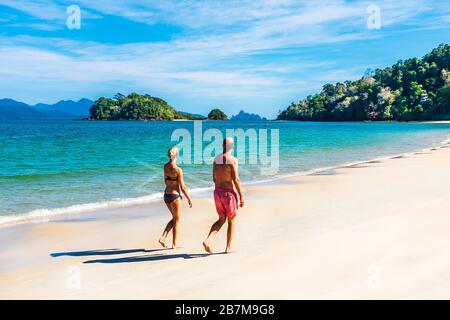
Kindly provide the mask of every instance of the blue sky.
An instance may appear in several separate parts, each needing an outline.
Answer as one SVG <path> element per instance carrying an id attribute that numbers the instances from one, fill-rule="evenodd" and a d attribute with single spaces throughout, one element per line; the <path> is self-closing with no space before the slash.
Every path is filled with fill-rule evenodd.
<path id="1" fill-rule="evenodd" d="M 346 1 L 336 0 L 314 1 L 267 0 L 253 1 L 243 0 L 149 1 L 128 0 L 118 1 L 0 0 L 0 97 L 7 97 L 33 104 L 39 102 L 52 103 L 62 99 L 97 98 L 101 96 L 112 96 L 118 92 L 125 94 L 132 92 L 146 93 L 163 98 L 179 110 L 205 114 L 213 107 L 219 106 L 229 115 L 237 113 L 241 109 L 272 118 L 292 101 L 296 101 L 320 90 L 325 83 L 357 79 L 369 68 L 386 67 L 401 59 L 422 55 L 441 43 L 450 43 L 450 1 L 401 0 L 367 1 Z M 70 30 L 66 27 L 67 7 L 75 4 L 81 8 L 81 30 Z M 381 29 L 367 28 L 367 7 L 374 4 L 380 9 Z"/>

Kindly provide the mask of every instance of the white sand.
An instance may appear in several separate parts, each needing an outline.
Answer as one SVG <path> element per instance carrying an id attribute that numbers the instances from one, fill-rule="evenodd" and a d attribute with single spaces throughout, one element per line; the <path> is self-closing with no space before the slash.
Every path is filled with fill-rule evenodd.
<path id="1" fill-rule="evenodd" d="M 211 198 L 194 199 L 194 209 L 183 208 L 181 250 L 161 250 L 157 241 L 169 216 L 154 215 L 167 211 L 162 203 L 151 207 L 122 208 L 108 218 L 85 221 L 67 221 L 25 225 L 0 229 L 0 299 L 25 298 L 89 299 L 93 298 L 198 299 L 254 299 L 353 298 L 450 299 L 450 258 L 447 253 L 450 240 L 450 147 L 443 148 L 407 157 L 335 170 L 333 174 L 293 178 L 264 186 L 245 187 L 246 207 L 239 212 L 235 246 L 238 252 L 231 255 L 204 255 L 201 244 L 216 216 Z M 225 227 L 213 243 L 217 251 L 223 251 L 226 231 Z M 51 253 L 96 251 L 53 257 Z M 139 217 L 147 211 L 149 216 Z"/>

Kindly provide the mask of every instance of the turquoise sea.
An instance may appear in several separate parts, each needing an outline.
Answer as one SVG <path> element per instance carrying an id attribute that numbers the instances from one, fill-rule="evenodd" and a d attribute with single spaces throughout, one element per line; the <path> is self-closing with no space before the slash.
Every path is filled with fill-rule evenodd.
<path id="1" fill-rule="evenodd" d="M 112 122 L 37 120 L 33 121 L 9 121 L 0 123 L 0 224 L 23 219 L 113 206 L 160 201 L 163 188 L 162 166 L 166 161 L 166 150 L 172 145 L 171 134 L 177 127 L 193 131 L 193 122 Z M 227 129 L 279 129 L 279 171 L 274 175 L 261 175 L 259 165 L 240 164 L 241 181 L 251 183 L 291 174 L 304 174 L 314 169 L 405 153 L 437 145 L 450 137 L 450 126 L 445 124 L 395 123 L 341 123 L 212 121 L 202 123 L 204 130 L 215 128 L 223 132 Z M 194 192 L 211 186 L 211 166 L 206 164 L 184 164 L 183 168 L 187 185 Z"/>

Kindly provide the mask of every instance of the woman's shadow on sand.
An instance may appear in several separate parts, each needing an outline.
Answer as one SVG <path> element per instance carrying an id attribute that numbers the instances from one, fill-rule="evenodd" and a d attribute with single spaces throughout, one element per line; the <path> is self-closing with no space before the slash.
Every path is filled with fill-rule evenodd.
<path id="1" fill-rule="evenodd" d="M 111 264 L 118 263 L 128 263 L 139 262 L 158 261 L 174 259 L 190 259 L 201 258 L 206 257 L 212 254 L 191 254 L 179 253 L 177 254 L 161 254 L 145 255 L 126 257 L 103 259 L 88 260 L 83 262 L 84 264 L 101 263 Z M 148 253 L 166 251 L 172 250 L 170 249 L 155 249 L 151 250 L 141 249 L 130 249 L 126 250 L 114 249 L 102 249 L 100 250 L 91 250 L 83 251 L 65 252 L 51 253 L 50 256 L 55 258 L 65 256 L 77 257 L 92 256 L 102 256 L 126 254 L 137 253 L 141 252 L 144 253 Z"/>

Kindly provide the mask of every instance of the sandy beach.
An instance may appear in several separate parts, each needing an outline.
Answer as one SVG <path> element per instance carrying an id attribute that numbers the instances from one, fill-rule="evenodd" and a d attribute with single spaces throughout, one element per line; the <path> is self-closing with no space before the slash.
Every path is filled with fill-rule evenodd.
<path id="1" fill-rule="evenodd" d="M 170 216 L 162 203 L 96 212 L 96 217 L 89 215 L 72 216 L 44 223 L 25 224 L 0 228 L 0 299 L 268 299 L 399 299 L 450 299 L 450 260 L 447 256 L 447 246 L 450 241 L 450 217 L 448 207 L 450 200 L 450 145 L 411 155 L 340 168 L 320 174 L 290 178 L 268 184 L 245 187 L 246 206 L 239 211 L 235 248 L 237 252 L 230 255 L 222 254 L 226 230 L 222 230 L 213 243 L 217 255 L 204 254 L 201 244 L 216 216 L 212 199 L 209 193 L 202 197 L 194 196 L 194 208 L 189 210 L 184 200 L 181 241 L 183 248 L 176 250 L 165 250 L 156 242 Z"/>

